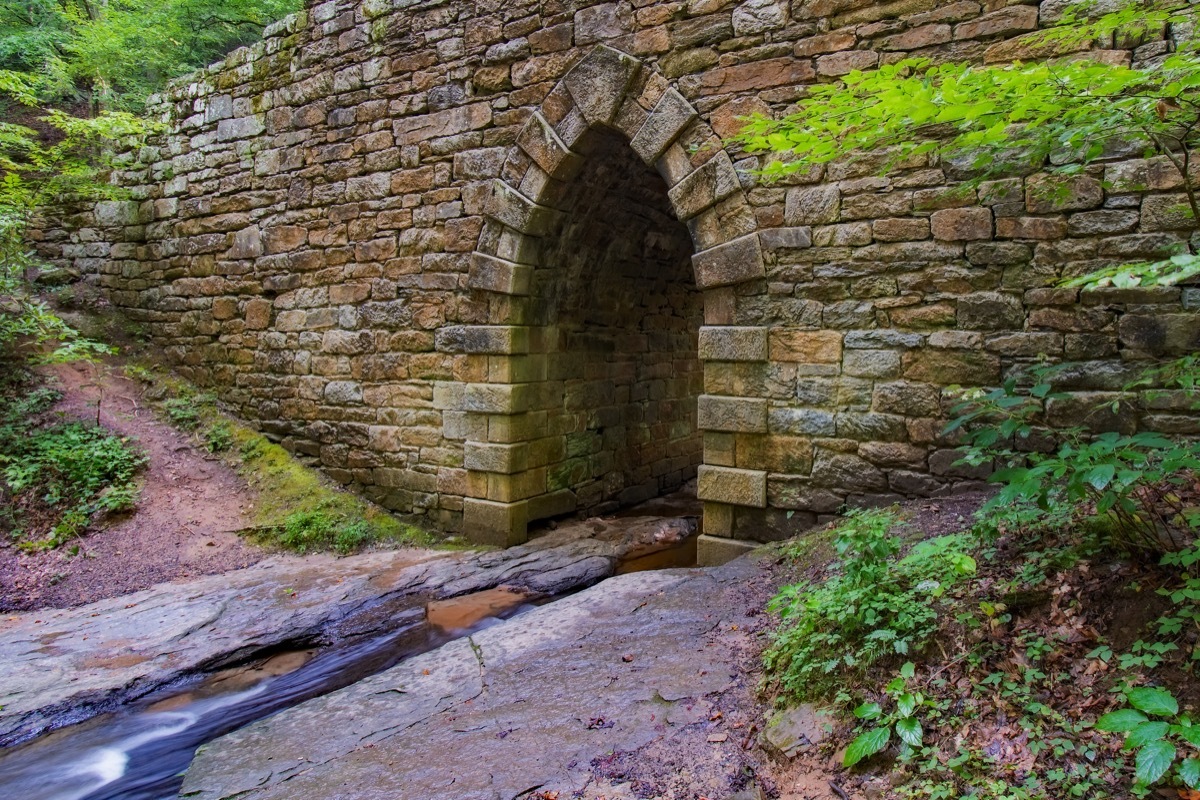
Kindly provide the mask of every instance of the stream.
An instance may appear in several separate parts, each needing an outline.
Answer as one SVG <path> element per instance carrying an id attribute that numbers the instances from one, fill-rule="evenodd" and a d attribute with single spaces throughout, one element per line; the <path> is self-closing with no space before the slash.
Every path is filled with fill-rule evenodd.
<path id="1" fill-rule="evenodd" d="M 167 800 L 175 798 L 198 746 L 289 707 L 355 683 L 403 661 L 512 618 L 551 599 L 531 602 L 527 596 L 493 590 L 474 596 L 430 604 L 427 610 L 416 609 L 396 630 L 346 646 L 323 651 L 291 651 L 257 662 L 253 666 L 216 673 L 188 686 L 160 691 L 113 713 L 49 734 L 27 744 L 0 752 L 0 795 L 15 800 Z"/>

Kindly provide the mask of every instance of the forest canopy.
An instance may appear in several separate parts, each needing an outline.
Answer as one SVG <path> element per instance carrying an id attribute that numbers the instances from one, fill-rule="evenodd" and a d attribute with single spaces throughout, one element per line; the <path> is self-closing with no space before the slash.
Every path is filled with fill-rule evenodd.
<path id="1" fill-rule="evenodd" d="M 0 70 L 27 75 L 40 103 L 59 105 L 87 104 L 93 114 L 101 110 L 141 111 L 147 97 L 173 78 L 213 62 L 235 48 L 258 40 L 264 26 L 302 7 L 303 0 L 0 0 Z"/>

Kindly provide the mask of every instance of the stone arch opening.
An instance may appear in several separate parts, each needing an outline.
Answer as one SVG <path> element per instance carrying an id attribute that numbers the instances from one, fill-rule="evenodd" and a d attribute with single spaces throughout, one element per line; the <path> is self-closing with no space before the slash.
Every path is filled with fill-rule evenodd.
<path id="1" fill-rule="evenodd" d="M 576 511 L 601 514 L 669 492 L 693 477 L 702 459 L 703 439 L 696 425 L 696 403 L 704 382 L 698 354 L 698 332 L 703 320 L 703 298 L 692 277 L 693 245 L 686 226 L 673 216 L 664 179 L 637 158 L 627 139 L 611 129 L 594 128 L 574 148 L 585 158 L 572 192 L 545 237 L 540 240 L 532 278 L 530 323 L 542 331 L 548 381 L 561 384 L 561 406 L 547 410 L 547 429 L 563 432 L 561 460 L 548 465 L 547 489 L 551 492 L 567 489 L 575 495 Z"/>
<path id="2" fill-rule="evenodd" d="M 606 46 L 597 46 L 572 67 L 519 132 L 497 177 L 479 200 L 486 221 L 466 280 L 487 321 L 438 331 L 437 349 L 466 356 L 467 381 L 442 385 L 435 399 L 444 413 L 446 438 L 463 440 L 467 476 L 462 528 L 474 541 L 507 545 L 525 541 L 530 521 L 647 498 L 699 471 L 706 520 L 725 502 L 765 504 L 766 472 L 735 470 L 736 492 L 717 489 L 727 481 L 721 467 L 701 464 L 703 430 L 729 431 L 723 406 L 700 397 L 704 361 L 766 361 L 766 328 L 738 327 L 731 286 L 744 296 L 765 292 L 765 267 L 754 214 L 743 193 L 739 177 L 719 138 L 663 76 L 647 71 L 638 60 Z M 647 341 L 645 352 L 631 359 L 617 347 Z M 607 277 L 622 289 L 596 300 Z M 677 377 L 665 381 L 667 356 Z M 647 418 L 660 427 L 641 430 Z M 636 294 L 640 318 L 630 308 Z"/>

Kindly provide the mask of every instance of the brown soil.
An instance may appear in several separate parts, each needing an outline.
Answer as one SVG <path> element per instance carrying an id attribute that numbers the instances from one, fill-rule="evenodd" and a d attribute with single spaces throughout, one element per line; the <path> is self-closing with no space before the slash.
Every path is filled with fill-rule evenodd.
<path id="1" fill-rule="evenodd" d="M 259 561 L 266 552 L 244 542 L 234 531 L 248 527 L 254 492 L 228 467 L 199 448 L 189 437 L 158 419 L 142 396 L 142 387 L 106 365 L 74 364 L 47 368 L 65 396 L 56 409 L 68 416 L 95 422 L 99 400 L 99 422 L 105 427 L 136 440 L 149 458 L 137 511 L 91 532 L 80 541 L 79 555 L 69 556 L 70 546 L 43 553 L 25 554 L 6 544 L 0 544 L 0 612 L 74 606 L 147 588 L 159 583 L 246 567 Z"/>

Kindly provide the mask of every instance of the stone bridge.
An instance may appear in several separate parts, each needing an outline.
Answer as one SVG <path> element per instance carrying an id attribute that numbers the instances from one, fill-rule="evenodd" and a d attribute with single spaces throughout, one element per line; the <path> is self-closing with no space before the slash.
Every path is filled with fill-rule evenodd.
<path id="1" fill-rule="evenodd" d="M 171 132 L 125 160 L 118 178 L 134 199 L 98 204 L 43 235 L 42 252 L 76 267 L 145 328 L 179 369 L 333 477 L 393 509 L 486 543 L 523 541 L 531 522 L 571 513 L 604 512 L 666 492 L 697 476 L 708 561 L 812 524 L 844 505 L 954 492 L 984 476 L 963 466 L 943 430 L 949 385 L 987 386 L 1042 356 L 1080 363 L 1062 379 L 1074 397 L 1055 404 L 1050 416 L 1075 423 L 1096 400 L 1112 399 L 1145 362 L 1200 346 L 1200 289 L 1167 288 L 1092 293 L 1054 288 L 1059 278 L 1124 260 L 1159 257 L 1186 247 L 1193 222 L 1179 213 L 1181 179 L 1160 160 L 1112 159 L 1065 180 L 1038 167 L 967 189 L 968 165 L 914 159 L 880 178 L 878 156 L 761 184 L 751 172 L 763 162 L 723 143 L 750 112 L 783 113 L 813 84 L 910 55 L 993 62 L 1023 55 L 1023 35 L 1063 13 L 1064 0 L 1027 3 L 921 0 L 695 0 L 592 3 L 587 0 L 330 0 L 271 27 L 262 40 L 172 88 L 157 104 Z M 1194 434 L 1197 425 L 1165 402 L 1099 422 Z M 1090 57 L 1141 62 L 1170 50 L 1174 31 L 1155 39 L 1099 47 Z"/>

